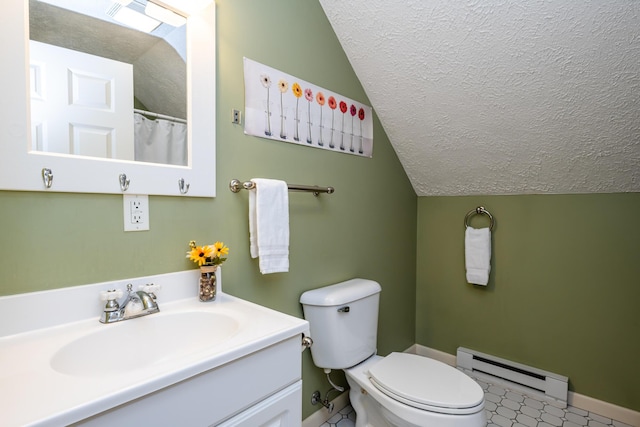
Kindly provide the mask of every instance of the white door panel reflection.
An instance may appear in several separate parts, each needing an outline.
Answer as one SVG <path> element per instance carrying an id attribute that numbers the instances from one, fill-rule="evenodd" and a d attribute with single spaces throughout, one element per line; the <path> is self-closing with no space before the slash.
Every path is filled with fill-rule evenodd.
<path id="1" fill-rule="evenodd" d="M 32 100 L 31 104 L 33 136 L 32 149 L 40 151 L 124 160 L 134 160 L 133 127 L 133 74 L 132 65 L 43 43 L 31 41 L 32 79 Z"/>

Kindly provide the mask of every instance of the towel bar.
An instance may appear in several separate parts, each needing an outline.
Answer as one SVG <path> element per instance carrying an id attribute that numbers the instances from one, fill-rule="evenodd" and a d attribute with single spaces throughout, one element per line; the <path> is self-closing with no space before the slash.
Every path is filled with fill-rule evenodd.
<path id="1" fill-rule="evenodd" d="M 290 191 L 299 191 L 312 192 L 316 197 L 321 193 L 331 194 L 336 190 L 332 187 L 325 187 L 313 186 L 299 185 L 287 184 Z M 229 186 L 231 192 L 236 193 L 243 189 L 247 190 L 254 189 L 255 185 L 252 181 L 248 181 L 242 182 L 236 179 L 231 179 Z"/>
<path id="2" fill-rule="evenodd" d="M 490 212 L 485 209 L 484 207 L 480 206 L 472 210 L 467 213 L 464 219 L 465 228 L 469 228 L 469 220 L 473 215 L 480 214 L 478 215 L 484 214 L 488 216 L 490 220 L 490 225 L 489 229 L 492 231 L 494 227 L 495 222 L 493 217 Z"/>

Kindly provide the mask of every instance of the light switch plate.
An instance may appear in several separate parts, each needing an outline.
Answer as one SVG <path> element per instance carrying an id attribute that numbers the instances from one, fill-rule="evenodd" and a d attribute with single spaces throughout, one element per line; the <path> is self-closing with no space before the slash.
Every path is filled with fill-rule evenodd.
<path id="1" fill-rule="evenodd" d="M 142 231 L 149 230 L 149 208 L 148 195 L 125 195 L 123 197 L 124 227 L 124 231 Z"/>

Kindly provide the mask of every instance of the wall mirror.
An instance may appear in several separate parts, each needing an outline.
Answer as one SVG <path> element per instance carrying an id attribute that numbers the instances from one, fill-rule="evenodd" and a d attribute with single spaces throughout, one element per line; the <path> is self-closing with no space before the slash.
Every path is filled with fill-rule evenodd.
<path id="1" fill-rule="evenodd" d="M 0 54 L 6 67 L 0 85 L 5 95 L 1 103 L 0 189 L 12 190 L 177 195 L 215 197 L 215 7 L 212 1 L 198 0 L 175 2 L 180 9 L 172 8 L 170 0 L 4 0 L 6 11 L 1 18 L 0 37 L 13 41 L 0 47 Z M 96 10 L 112 15 L 123 8 L 141 12 L 142 16 L 149 5 L 179 12 L 170 26 L 161 22 L 149 35 L 119 24 L 118 31 L 107 28 L 108 36 L 101 33 L 107 25 L 117 25 L 89 15 Z M 186 136 L 186 145 L 167 145 L 155 151 L 156 133 L 167 133 L 176 130 Z M 134 146 L 134 123 L 138 121 L 147 122 L 138 138 L 142 145 Z M 52 83 L 42 77 L 57 74 L 62 83 Z M 125 99 L 123 112 L 119 112 L 115 100 Z M 84 10 L 70 11 L 70 3 L 78 3 Z M 68 54 L 71 59 L 60 66 L 55 62 Z M 161 124 L 158 132 L 148 130 L 151 124 Z M 53 100 L 56 95 L 62 101 L 41 102 Z M 124 88 L 131 92 L 115 92 Z M 109 62 L 115 62 L 114 72 Z"/>

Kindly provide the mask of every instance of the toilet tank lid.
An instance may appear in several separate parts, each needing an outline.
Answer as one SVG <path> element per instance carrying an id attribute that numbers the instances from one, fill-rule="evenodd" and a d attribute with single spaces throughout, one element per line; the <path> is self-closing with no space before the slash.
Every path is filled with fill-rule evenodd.
<path id="1" fill-rule="evenodd" d="M 352 302 L 372 295 L 381 292 L 381 285 L 374 281 L 365 279 L 356 278 L 350 280 L 327 286 L 307 291 L 302 294 L 300 298 L 300 303 L 304 305 L 323 306 L 336 306 Z"/>

